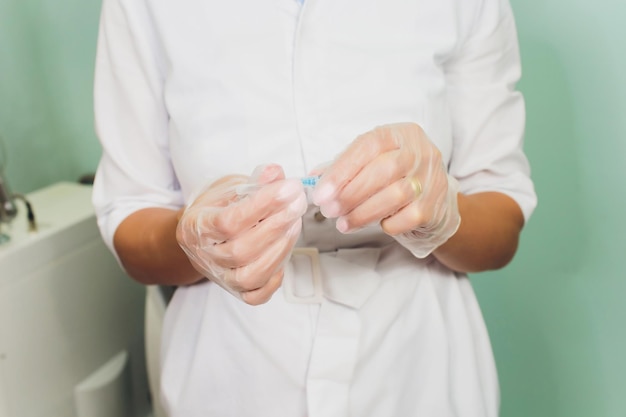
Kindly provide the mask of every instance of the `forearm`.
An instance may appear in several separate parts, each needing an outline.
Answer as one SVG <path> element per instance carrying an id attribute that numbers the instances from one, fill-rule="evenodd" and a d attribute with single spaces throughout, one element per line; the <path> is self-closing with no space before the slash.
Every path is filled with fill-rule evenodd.
<path id="1" fill-rule="evenodd" d="M 470 195 L 458 194 L 459 211 L 461 216 L 461 223 L 459 229 L 446 243 L 432 253 L 441 263 L 454 270 L 461 272 L 477 272 L 502 268 L 511 261 L 517 249 L 520 233 L 524 223 L 523 215 L 517 203 L 509 197 L 501 193 L 493 192 L 486 192 Z"/>
<path id="2" fill-rule="evenodd" d="M 129 275 L 136 280 L 144 284 L 177 285 L 191 284 L 204 278 L 193 267 L 188 258 L 178 244 L 176 238 L 176 232 L 180 211 L 158 208 L 148 208 L 136 212 L 127 217 L 119 226 L 114 237 L 114 245 L 117 253 L 124 267 Z"/>

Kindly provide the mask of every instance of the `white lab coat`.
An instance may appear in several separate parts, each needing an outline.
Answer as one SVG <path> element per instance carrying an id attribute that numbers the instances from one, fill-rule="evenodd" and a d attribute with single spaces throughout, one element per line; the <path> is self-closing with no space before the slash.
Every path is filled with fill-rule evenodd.
<path id="1" fill-rule="evenodd" d="M 498 191 L 513 197 L 528 219 L 537 201 L 522 147 L 524 108 L 522 96 L 513 89 L 520 72 L 515 26 L 507 0 L 306 0 L 302 7 L 294 0 L 224 2 L 217 0 L 104 0 L 96 68 L 95 102 L 97 129 L 103 148 L 94 190 L 94 203 L 103 237 L 111 249 L 114 230 L 128 214 L 145 207 L 181 208 L 210 180 L 231 173 L 249 174 L 259 163 L 280 163 L 289 177 L 303 176 L 314 166 L 330 161 L 358 135 L 380 124 L 408 121 L 419 123 L 439 149 L 463 192 Z M 287 265 L 283 286 L 265 306 L 249 307 L 209 281 L 178 289 L 167 311 L 162 350 L 162 393 L 171 417 L 330 416 L 420 416 L 493 417 L 498 414 L 498 382 L 488 336 L 468 278 L 448 270 L 431 257 L 419 261 L 376 226 L 345 236 L 335 231 L 333 220 L 320 220 L 315 207 L 309 207 L 298 246 L 317 248 L 320 260 L 296 255 Z M 298 304 L 292 297 L 313 294 L 312 266 L 321 267 L 321 298 Z"/>

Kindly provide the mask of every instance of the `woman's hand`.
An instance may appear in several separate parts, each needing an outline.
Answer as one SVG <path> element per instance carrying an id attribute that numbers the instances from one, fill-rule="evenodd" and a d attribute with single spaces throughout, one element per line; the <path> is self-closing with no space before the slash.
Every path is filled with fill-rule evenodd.
<path id="1" fill-rule="evenodd" d="M 307 207 L 306 195 L 299 180 L 286 180 L 282 168 L 274 164 L 258 168 L 253 177 L 233 176 L 224 178 L 211 184 L 183 213 L 177 227 L 177 240 L 196 270 L 248 304 L 260 304 L 268 301 L 282 282 L 283 268 L 301 231 L 301 218 Z"/>
<path id="2" fill-rule="evenodd" d="M 439 150 L 430 141 L 419 125 L 412 123 L 404 123 L 381 126 L 360 136 L 325 170 L 313 194 L 313 202 L 319 206 L 326 217 L 337 218 L 337 229 L 344 233 L 355 231 L 370 224 L 379 222 L 384 232 L 392 236 L 418 257 L 425 257 L 451 237 L 459 227 L 460 217 L 457 202 L 458 185 L 454 179 L 448 175 Z"/>

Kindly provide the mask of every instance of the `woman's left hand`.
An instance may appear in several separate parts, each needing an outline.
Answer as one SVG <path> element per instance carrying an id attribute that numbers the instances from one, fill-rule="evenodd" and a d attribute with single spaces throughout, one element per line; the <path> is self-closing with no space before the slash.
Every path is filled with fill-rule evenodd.
<path id="1" fill-rule="evenodd" d="M 458 183 L 448 175 L 439 150 L 428 138 L 420 126 L 412 122 L 380 126 L 358 137 L 324 172 L 313 194 L 313 202 L 319 206 L 324 217 L 337 218 L 336 228 L 342 233 L 350 233 L 373 223 L 380 223 L 384 232 L 392 236 L 418 257 L 425 257 L 451 237 L 458 229 L 460 218 L 457 202 Z"/>

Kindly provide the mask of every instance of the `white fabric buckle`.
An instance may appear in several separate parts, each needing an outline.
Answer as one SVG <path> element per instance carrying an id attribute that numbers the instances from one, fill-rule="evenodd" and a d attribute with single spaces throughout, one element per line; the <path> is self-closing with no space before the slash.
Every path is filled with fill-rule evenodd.
<path id="1" fill-rule="evenodd" d="M 323 300 L 323 292 L 319 253 L 318 249 L 313 247 L 298 247 L 293 249 L 292 253 L 291 262 L 294 272 L 291 277 L 283 281 L 284 296 L 287 302 L 301 304 L 321 304 Z"/>

